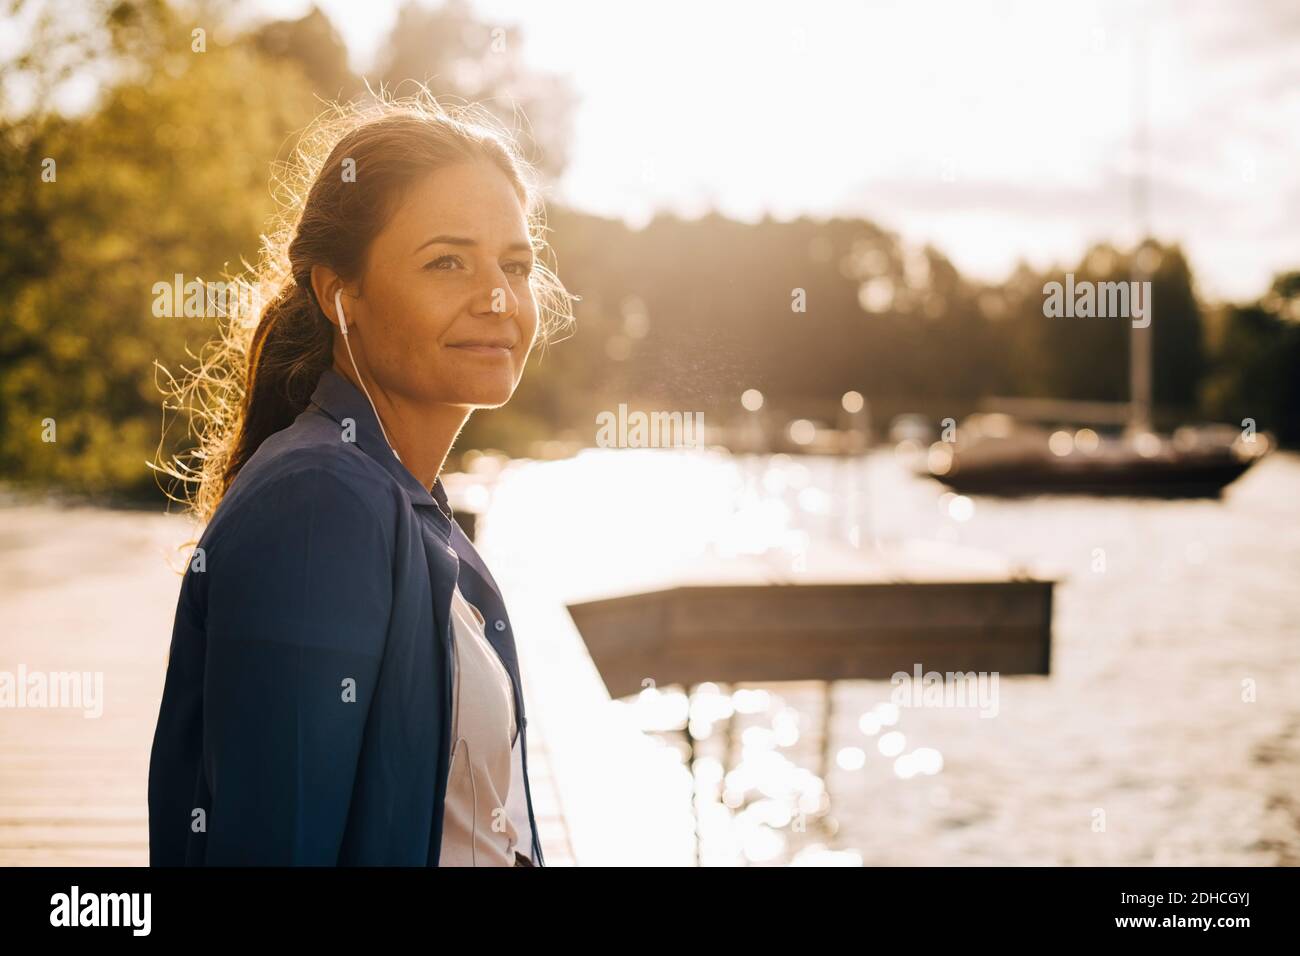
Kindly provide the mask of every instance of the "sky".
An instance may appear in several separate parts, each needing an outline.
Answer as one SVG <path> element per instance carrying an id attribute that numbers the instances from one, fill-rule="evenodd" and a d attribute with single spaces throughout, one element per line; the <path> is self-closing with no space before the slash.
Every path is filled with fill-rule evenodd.
<path id="1" fill-rule="evenodd" d="M 999 0 L 803 0 L 799 2 L 666 0 L 643 4 L 548 0 L 472 0 L 483 20 L 521 28 L 525 61 L 568 77 L 578 97 L 569 167 L 552 197 L 580 209 L 642 225 L 659 209 L 694 217 L 712 208 L 739 219 L 864 216 L 916 243 L 930 242 L 974 278 L 1001 280 L 1021 258 L 1038 267 L 1072 263 L 1094 241 L 1132 242 L 1146 224 L 1159 239 L 1182 242 L 1206 297 L 1248 299 L 1261 295 L 1275 272 L 1300 265 L 1300 4 L 1293 0 L 1085 0 L 1078 2 Z M 354 68 L 364 72 L 396 17 L 399 0 L 318 0 L 347 42 Z M 264 0 L 266 13 L 290 17 L 307 11 L 307 0 Z M 1133 184 L 1148 181 L 1144 217 Z M 1136 149 L 1145 102 L 1146 150 Z"/>

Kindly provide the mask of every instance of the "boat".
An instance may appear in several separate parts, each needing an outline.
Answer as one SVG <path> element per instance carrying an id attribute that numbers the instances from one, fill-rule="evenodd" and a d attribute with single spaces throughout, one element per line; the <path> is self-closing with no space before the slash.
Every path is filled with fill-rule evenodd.
<path id="1" fill-rule="evenodd" d="M 1105 426 L 1045 425 L 999 412 L 981 412 L 965 418 L 950 440 L 932 443 L 923 472 L 960 493 L 1010 497 L 1049 494 L 1175 498 L 1218 498 L 1227 486 L 1246 472 L 1271 446 L 1271 437 L 1221 425 L 1183 426 L 1167 437 L 1151 431 L 1108 433 Z"/>
<path id="2" fill-rule="evenodd" d="M 1168 498 L 1216 498 L 1271 448 L 1271 436 L 1255 432 L 1248 419 L 1240 428 L 1224 424 L 1184 425 L 1168 436 L 1157 433 L 1152 426 L 1153 373 L 1151 316 L 1148 311 L 1141 322 L 1130 323 L 1129 400 L 1125 403 L 1076 402 L 1047 399 L 995 399 L 984 404 L 985 411 L 948 430 L 930 448 L 924 472 L 960 493 L 1009 496 L 1052 494 L 1111 495 Z M 1135 47 L 1137 165 L 1132 190 L 1137 235 L 1150 235 L 1148 211 L 1147 137 L 1146 124 L 1148 56 L 1144 37 Z M 1130 280 L 1146 284 L 1158 265 L 1141 246 L 1133 254 Z"/>

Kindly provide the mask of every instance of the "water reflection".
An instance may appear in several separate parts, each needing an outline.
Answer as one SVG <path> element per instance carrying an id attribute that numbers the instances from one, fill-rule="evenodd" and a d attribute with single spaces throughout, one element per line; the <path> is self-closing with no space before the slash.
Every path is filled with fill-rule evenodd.
<path id="1" fill-rule="evenodd" d="M 939 774 L 943 768 L 943 755 L 934 747 L 909 748 L 903 732 L 889 729 L 900 721 L 899 707 L 883 700 L 857 716 L 857 741 L 822 741 L 815 717 L 789 701 L 773 685 L 765 688 L 738 687 L 730 692 L 714 683 L 704 683 L 689 696 L 679 688 L 647 687 L 633 699 L 634 720 L 644 733 L 654 734 L 680 754 L 683 773 L 693 766 L 700 859 L 707 865 L 799 863 L 806 865 L 860 864 L 861 853 L 837 840 L 832 847 L 825 841 L 838 833 L 824 767 L 817 773 L 818 747 L 834 746 L 834 764 L 841 772 L 862 772 L 870 760 L 881 761 L 900 780 Z M 694 748 L 694 763 L 690 761 L 691 748 L 684 744 L 687 725 Z"/>

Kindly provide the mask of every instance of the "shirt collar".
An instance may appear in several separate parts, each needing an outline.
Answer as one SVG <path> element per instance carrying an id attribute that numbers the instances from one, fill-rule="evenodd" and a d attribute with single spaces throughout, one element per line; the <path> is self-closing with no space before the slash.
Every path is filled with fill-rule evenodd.
<path id="1" fill-rule="evenodd" d="M 385 439 L 374 410 L 363 392 L 330 366 L 323 373 L 311 397 L 312 402 L 342 426 L 345 419 L 351 419 L 355 424 L 356 443 L 360 449 L 384 467 L 399 483 L 413 505 L 435 507 L 450 522 L 452 513 L 441 477 L 436 478 L 432 490 L 425 488 L 395 455 Z"/>

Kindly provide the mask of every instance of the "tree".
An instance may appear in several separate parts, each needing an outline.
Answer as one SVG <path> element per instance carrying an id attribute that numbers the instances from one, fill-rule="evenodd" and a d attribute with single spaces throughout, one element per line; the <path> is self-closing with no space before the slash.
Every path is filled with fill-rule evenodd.
<path id="1" fill-rule="evenodd" d="M 1258 429 L 1272 431 L 1283 443 L 1293 446 L 1300 443 L 1300 270 L 1277 275 L 1268 293 L 1253 303 L 1226 306 L 1216 312 L 1213 330 L 1215 344 L 1210 371 L 1204 386 L 1205 405 L 1214 415 L 1238 424 L 1246 417 L 1254 420 Z"/>
<path id="2" fill-rule="evenodd" d="M 193 22 L 162 3 L 104 5 L 102 28 L 113 38 L 95 103 L 71 116 L 52 110 L 55 92 L 34 101 L 28 112 L 0 118 L 6 188 L 0 201 L 0 448 L 0 465 L 6 478 L 90 493 L 156 494 L 153 473 L 145 466 L 159 451 L 161 395 L 155 383 L 155 360 L 174 368 L 214 335 L 216 318 L 155 317 L 152 307 L 156 283 L 170 283 L 176 275 L 213 282 L 257 250 L 259 234 L 273 206 L 268 186 L 270 164 L 287 137 L 316 107 L 298 70 L 268 61 L 245 44 L 219 45 L 210 34 L 203 53 L 192 49 Z M 62 63 L 72 38 L 49 31 L 36 33 L 24 57 L 29 64 Z M 166 442 L 184 442 L 185 435 L 168 435 Z M 57 81 L 40 85 L 56 92 Z"/>

